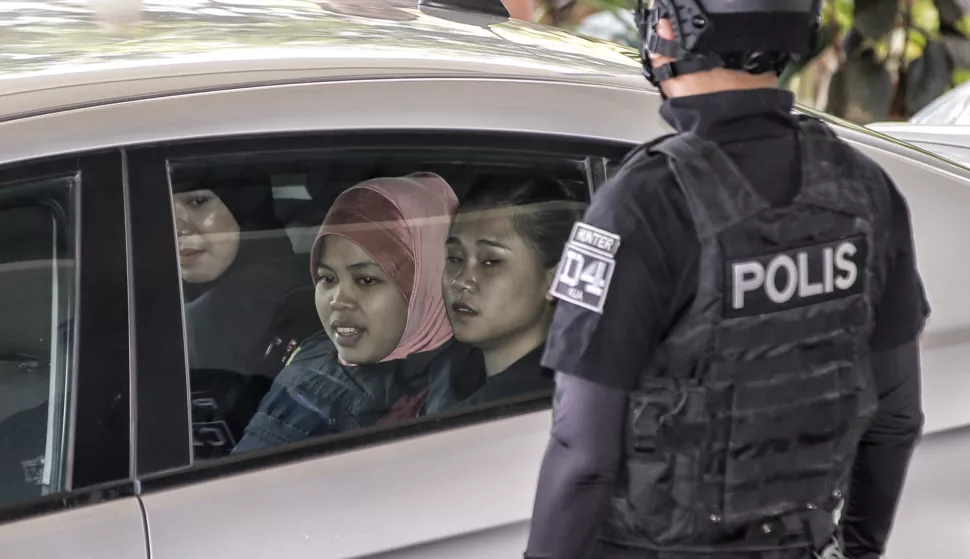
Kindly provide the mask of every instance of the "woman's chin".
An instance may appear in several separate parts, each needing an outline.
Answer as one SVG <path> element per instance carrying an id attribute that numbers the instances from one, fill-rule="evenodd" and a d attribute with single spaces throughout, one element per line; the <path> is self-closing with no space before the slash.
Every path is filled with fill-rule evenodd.
<path id="1" fill-rule="evenodd" d="M 341 360 L 352 365 L 365 365 L 379 362 L 384 356 L 376 356 L 373 352 L 349 350 L 338 346 L 338 354 Z"/>
<path id="2" fill-rule="evenodd" d="M 466 325 L 460 323 L 456 322 L 452 323 L 452 329 L 454 338 L 459 342 L 471 345 L 477 345 L 483 341 L 482 336 L 472 328 L 470 328 Z"/>

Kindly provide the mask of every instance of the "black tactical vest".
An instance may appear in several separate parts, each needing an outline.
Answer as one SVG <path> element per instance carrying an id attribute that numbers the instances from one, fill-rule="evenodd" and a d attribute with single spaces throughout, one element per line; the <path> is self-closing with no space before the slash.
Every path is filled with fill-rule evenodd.
<path id="1" fill-rule="evenodd" d="M 691 133 L 666 137 L 645 150 L 665 154 L 687 199 L 700 242 L 699 284 L 692 305 L 672 326 L 630 399 L 625 463 L 599 539 L 624 546 L 655 550 L 644 557 L 667 557 L 680 552 L 736 557 L 801 557 L 831 538 L 835 527 L 832 512 L 847 485 L 857 445 L 878 404 L 869 368 L 869 340 L 873 327 L 873 306 L 883 287 L 889 191 L 882 171 L 817 121 L 805 119 L 800 124 L 802 187 L 790 204 L 774 208 L 762 199 L 718 146 Z"/>

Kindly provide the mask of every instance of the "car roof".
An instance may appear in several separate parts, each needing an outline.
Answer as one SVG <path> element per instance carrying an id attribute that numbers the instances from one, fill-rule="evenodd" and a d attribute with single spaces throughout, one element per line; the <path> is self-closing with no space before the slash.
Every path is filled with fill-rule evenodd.
<path id="1" fill-rule="evenodd" d="M 124 25 L 111 25 L 124 16 L 123 12 L 96 14 L 89 5 L 112 6 L 109 0 L 55 0 L 47 2 L 0 2 L 0 22 L 5 40 L 0 55 L 0 120 L 131 99 L 190 92 L 274 84 L 348 79 L 430 77 L 486 77 L 551 80 L 651 89 L 641 75 L 638 54 L 634 49 L 544 26 L 467 10 L 426 7 L 413 0 L 144 0 L 140 17 Z"/>

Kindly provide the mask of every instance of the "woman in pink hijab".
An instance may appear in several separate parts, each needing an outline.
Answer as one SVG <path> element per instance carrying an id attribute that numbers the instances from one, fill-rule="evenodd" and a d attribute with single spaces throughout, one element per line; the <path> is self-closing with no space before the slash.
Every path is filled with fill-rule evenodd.
<path id="1" fill-rule="evenodd" d="M 323 223 L 311 252 L 311 271 L 316 287 L 316 307 L 325 331 L 335 343 L 342 363 L 356 365 L 394 360 L 439 347 L 452 336 L 439 284 L 445 261 L 445 244 L 450 218 L 458 205 L 450 185 L 434 174 L 415 174 L 403 177 L 375 179 L 356 185 L 338 197 Z"/>
<path id="2" fill-rule="evenodd" d="M 310 255 L 310 271 L 316 287 L 315 303 L 324 331 L 301 344 L 268 393 L 233 453 L 241 452 L 413 417 L 429 411 L 428 393 L 434 383 L 445 383 L 448 376 L 467 359 L 470 350 L 454 341 L 442 298 L 441 279 L 445 263 L 445 242 L 458 199 L 444 179 L 428 172 L 401 177 L 372 179 L 356 185 L 339 195 L 322 224 Z"/>

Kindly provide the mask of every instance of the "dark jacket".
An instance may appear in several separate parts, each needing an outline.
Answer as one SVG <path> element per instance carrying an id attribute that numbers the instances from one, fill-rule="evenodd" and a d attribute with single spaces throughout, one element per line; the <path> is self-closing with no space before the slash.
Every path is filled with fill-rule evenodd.
<path id="1" fill-rule="evenodd" d="M 322 333 L 309 339 L 297 350 L 290 362 L 278 376 L 247 427 L 233 454 L 374 426 L 404 397 L 418 395 L 427 387 L 427 395 L 418 415 L 441 413 L 454 404 L 452 393 L 448 388 L 448 381 L 454 371 L 464 370 L 475 349 L 451 340 L 435 350 L 415 354 L 401 360 L 347 368 L 339 363 L 336 346 Z"/>
<path id="2" fill-rule="evenodd" d="M 540 362 L 544 349 L 544 345 L 540 345 L 511 365 L 505 370 L 489 377 L 485 372 L 483 356 L 479 350 L 468 356 L 469 367 L 464 370 L 457 370 L 452 372 L 451 387 L 455 403 L 449 407 L 449 411 L 463 409 L 474 406 L 486 404 L 517 396 L 547 391 L 551 392 L 555 385 L 553 371 L 541 366 Z"/>
<path id="3" fill-rule="evenodd" d="M 305 257 L 291 255 L 261 264 L 254 264 L 238 271 L 186 305 L 186 327 L 190 374 L 194 453 L 197 460 L 226 456 L 241 438 L 245 427 L 290 355 L 301 341 L 320 329 Z"/>

